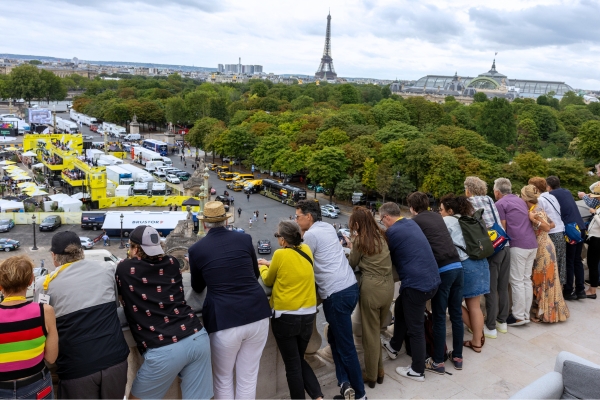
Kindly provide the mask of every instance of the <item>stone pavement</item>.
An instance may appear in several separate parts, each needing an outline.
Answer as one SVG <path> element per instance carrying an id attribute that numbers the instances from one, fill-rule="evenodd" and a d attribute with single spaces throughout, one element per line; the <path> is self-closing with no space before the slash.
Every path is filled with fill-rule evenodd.
<path id="1" fill-rule="evenodd" d="M 509 327 L 507 334 L 498 333 L 498 339 L 487 339 L 481 353 L 477 354 L 469 348 L 463 348 L 464 367 L 461 371 L 454 370 L 450 363 L 446 362 L 446 371 L 453 374 L 441 376 L 427 371 L 425 382 L 418 382 L 402 377 L 395 372 L 396 367 L 410 365 L 410 357 L 403 353 L 395 360 L 388 359 L 383 362 L 386 374 L 383 384 L 377 386 L 373 389 L 366 387 L 367 396 L 372 399 L 385 398 L 438 398 L 442 399 L 457 398 L 463 399 L 478 398 L 508 398 L 522 388 L 543 375 L 553 370 L 556 356 L 561 351 L 568 351 L 600 365 L 600 301 L 588 299 L 567 302 L 571 313 L 570 317 L 567 321 L 555 324 L 539 324 L 533 323 L 518 327 Z M 340 392 L 334 383 L 323 386 L 323 392 L 326 398 L 331 398 Z M 447 347 L 452 350 L 451 327 L 448 320 L 447 325 Z M 465 330 L 465 340 L 471 339 L 471 335 Z"/>

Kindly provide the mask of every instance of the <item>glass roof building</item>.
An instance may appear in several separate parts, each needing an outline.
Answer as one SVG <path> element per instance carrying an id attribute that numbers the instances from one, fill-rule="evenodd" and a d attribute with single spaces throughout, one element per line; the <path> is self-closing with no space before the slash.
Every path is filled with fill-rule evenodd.
<path id="1" fill-rule="evenodd" d="M 494 60 L 492 67 L 489 71 L 481 74 L 476 77 L 459 77 L 455 72 L 455 76 L 428 75 L 419 79 L 413 86 L 404 87 L 402 91 L 410 93 L 436 94 L 449 95 L 473 95 L 476 91 L 492 92 L 505 93 L 502 97 L 512 98 L 521 97 L 525 97 L 536 98 L 543 94 L 553 91 L 555 95 L 561 97 L 568 91 L 573 91 L 572 87 L 563 82 L 516 79 L 511 79 L 497 71 Z"/>

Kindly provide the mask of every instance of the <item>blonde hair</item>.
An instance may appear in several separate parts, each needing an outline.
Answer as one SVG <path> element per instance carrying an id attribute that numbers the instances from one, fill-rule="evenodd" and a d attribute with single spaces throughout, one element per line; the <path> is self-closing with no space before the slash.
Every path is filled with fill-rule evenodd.
<path id="1" fill-rule="evenodd" d="M 30 284 L 33 278 L 33 271 L 34 265 L 32 261 L 27 255 L 9 257 L 0 264 L 0 285 L 5 296 L 25 290 Z"/>
<path id="2" fill-rule="evenodd" d="M 55 257 L 58 264 L 61 265 L 78 261 L 84 259 L 84 253 L 83 248 L 79 245 L 73 244 L 69 244 L 65 249 L 63 254 L 54 254 Z"/>
<path id="3" fill-rule="evenodd" d="M 529 202 L 533 204 L 537 204 L 538 203 L 539 191 L 536 186 L 535 186 L 531 184 L 530 185 L 524 186 L 521 191 L 521 198 L 525 201 Z"/>

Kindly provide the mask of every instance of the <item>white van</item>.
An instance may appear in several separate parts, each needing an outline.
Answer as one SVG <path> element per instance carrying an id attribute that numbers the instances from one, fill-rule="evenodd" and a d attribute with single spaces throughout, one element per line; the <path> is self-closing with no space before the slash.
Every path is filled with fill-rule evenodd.
<path id="1" fill-rule="evenodd" d="M 85 250 L 84 253 L 85 259 L 97 261 L 104 261 L 109 263 L 115 267 L 122 260 L 117 257 L 107 250 L 101 249 L 97 250 Z"/>
<path id="2" fill-rule="evenodd" d="M 129 140 L 127 141 L 135 140 L 139 140 L 141 139 L 141 135 L 139 134 L 131 134 L 131 133 L 124 136 L 124 140 Z"/>

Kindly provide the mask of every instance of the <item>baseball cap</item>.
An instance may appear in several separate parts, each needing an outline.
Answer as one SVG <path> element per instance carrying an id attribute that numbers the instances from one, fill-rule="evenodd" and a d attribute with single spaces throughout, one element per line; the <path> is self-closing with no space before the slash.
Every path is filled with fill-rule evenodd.
<path id="1" fill-rule="evenodd" d="M 81 248 L 81 242 L 77 234 L 71 231 L 64 231 L 56 234 L 52 237 L 51 246 L 50 251 L 55 254 L 60 254 L 58 255 L 66 254 L 65 250 L 69 245 L 74 244 Z"/>
<path id="2" fill-rule="evenodd" d="M 164 254 L 164 250 L 160 244 L 160 237 L 157 231 L 153 227 L 146 225 L 140 225 L 133 230 L 129 236 L 129 240 L 134 243 L 140 245 L 144 252 L 149 256 L 156 256 Z"/>

